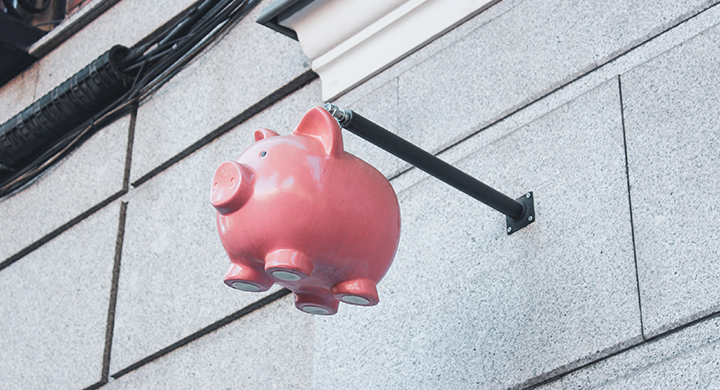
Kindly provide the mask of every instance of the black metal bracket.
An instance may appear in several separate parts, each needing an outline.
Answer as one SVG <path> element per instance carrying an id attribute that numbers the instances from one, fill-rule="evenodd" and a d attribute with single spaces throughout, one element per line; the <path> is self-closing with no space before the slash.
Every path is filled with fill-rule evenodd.
<path id="1" fill-rule="evenodd" d="M 513 219 L 506 215 L 507 232 L 508 236 L 512 234 L 535 221 L 534 197 L 532 192 L 529 192 L 515 200 L 524 206 L 524 212 L 521 218 L 517 219 Z"/>
<path id="2" fill-rule="evenodd" d="M 507 235 L 512 234 L 535 221 L 534 198 L 533 193 L 529 192 L 516 200 L 510 198 L 411 143 L 354 112 L 350 110 L 343 110 L 331 103 L 327 103 L 324 108 L 336 119 L 341 127 L 370 142 L 384 150 L 407 162 L 502 213 L 507 216 Z"/>

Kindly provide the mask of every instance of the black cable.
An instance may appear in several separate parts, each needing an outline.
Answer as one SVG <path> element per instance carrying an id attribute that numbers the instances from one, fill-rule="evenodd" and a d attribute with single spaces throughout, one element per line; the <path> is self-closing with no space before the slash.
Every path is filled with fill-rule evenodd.
<path id="1" fill-rule="evenodd" d="M 63 22 L 64 22 L 65 19 L 55 19 L 57 20 L 53 20 L 36 24 L 33 25 L 33 27 L 38 27 L 48 25 L 57 25 Z"/>
<path id="2" fill-rule="evenodd" d="M 177 51 L 170 53 L 163 63 L 158 63 L 155 72 L 149 72 L 141 84 L 151 86 L 143 91 L 143 95 L 147 95 L 161 86 L 176 74 L 216 37 L 233 26 L 258 4 L 259 0 L 245 2 L 226 1 L 218 4 L 214 9 L 219 11 L 212 18 L 208 18 L 206 23 L 197 23 L 190 31 L 185 42 L 178 43 L 179 47 Z M 235 6 L 228 9 L 227 4 Z M 208 14 L 215 14 L 214 11 Z M 154 80 L 155 76 L 159 79 Z M 221 25 L 220 29 L 216 28 Z"/>
<path id="3" fill-rule="evenodd" d="M 68 154 L 98 130 L 124 113 L 131 105 L 143 100 L 177 74 L 202 51 L 224 34 L 259 4 L 260 0 L 205 0 L 186 12 L 185 16 L 157 33 L 154 37 L 130 49 L 120 61 L 120 69 L 123 73 L 132 77 L 132 83 L 128 83 L 126 92 L 79 125 L 74 125 L 30 162 L 19 168 L 6 167 L 15 171 L 4 173 L 0 164 L 0 198 L 20 190 L 30 183 L 50 166 Z M 0 163 L 3 157 L 0 152 Z"/>
<path id="4" fill-rule="evenodd" d="M 184 20 L 173 28 L 164 39 L 157 44 L 161 47 L 166 43 L 175 39 L 180 36 L 185 35 L 199 19 L 210 11 L 220 0 L 209 0 L 204 2 L 199 6 Z"/>

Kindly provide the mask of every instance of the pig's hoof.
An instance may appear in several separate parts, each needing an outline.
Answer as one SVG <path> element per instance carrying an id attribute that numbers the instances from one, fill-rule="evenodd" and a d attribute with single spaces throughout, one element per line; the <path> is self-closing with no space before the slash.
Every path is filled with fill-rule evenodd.
<path id="1" fill-rule="evenodd" d="M 360 278 L 346 281 L 336 284 L 331 290 L 335 298 L 345 303 L 364 306 L 372 306 L 377 304 L 379 300 L 375 282 L 366 278 Z"/>
<path id="2" fill-rule="evenodd" d="M 272 252 L 267 255 L 265 259 L 265 270 L 276 278 L 283 281 L 297 281 L 302 280 L 308 277 L 314 268 L 313 262 L 306 256 L 301 253 L 296 251 L 283 249 Z"/>
<path id="3" fill-rule="evenodd" d="M 242 264 L 232 263 L 224 279 L 224 283 L 230 287 L 244 291 L 257 292 L 267 291 L 273 284 L 272 278 L 264 272 L 255 269 L 249 266 Z"/>
<path id="4" fill-rule="evenodd" d="M 295 306 L 300 310 L 309 314 L 322 315 L 332 315 L 337 313 L 339 302 L 328 294 L 327 295 L 319 295 L 307 293 L 299 293 L 295 295 Z"/>

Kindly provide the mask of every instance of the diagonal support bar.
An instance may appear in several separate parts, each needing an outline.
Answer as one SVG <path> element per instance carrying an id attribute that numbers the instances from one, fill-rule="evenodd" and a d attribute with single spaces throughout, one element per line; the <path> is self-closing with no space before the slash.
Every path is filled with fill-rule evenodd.
<path id="1" fill-rule="evenodd" d="M 394 155 L 474 198 L 507 216 L 507 233 L 511 234 L 535 221 L 534 198 L 530 192 L 515 200 L 499 192 L 442 160 L 358 114 L 350 110 L 343 110 L 331 103 L 327 103 L 324 108 L 337 120 L 341 127 L 355 134 L 369 142 Z"/>

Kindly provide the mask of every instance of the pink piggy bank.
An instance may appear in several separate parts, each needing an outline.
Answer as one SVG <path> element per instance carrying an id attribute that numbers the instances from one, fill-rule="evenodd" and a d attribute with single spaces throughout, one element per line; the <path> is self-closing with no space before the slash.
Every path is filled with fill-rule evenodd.
<path id="1" fill-rule="evenodd" d="M 272 130 L 262 129 L 255 132 L 255 142 L 235 160 L 222 163 L 215 173 L 211 193 L 211 203 L 217 210 L 217 223 L 222 243 L 231 261 L 231 266 L 224 279 L 227 286 L 246 291 L 265 291 L 276 283 L 294 291 L 296 308 L 308 313 L 329 315 L 337 313 L 339 301 L 355 305 L 367 306 L 376 305 L 379 301 L 376 285 L 388 270 L 397 250 L 400 233 L 400 216 L 397 198 L 390 184 L 382 174 L 365 162 L 344 151 L 340 127 L 334 118 L 322 108 L 316 107 L 307 112 L 292 135 L 280 136 Z"/>

